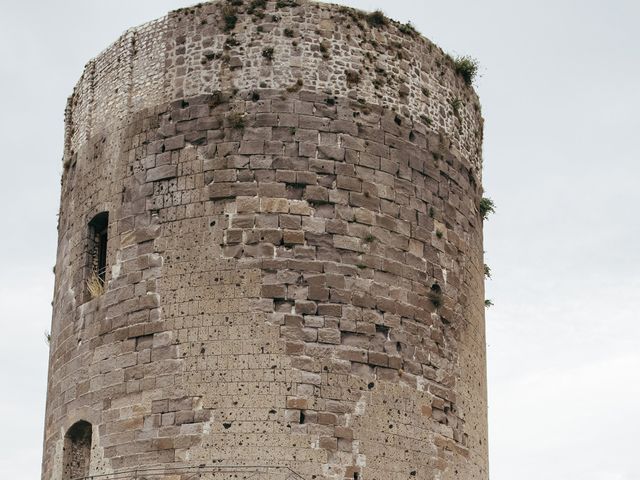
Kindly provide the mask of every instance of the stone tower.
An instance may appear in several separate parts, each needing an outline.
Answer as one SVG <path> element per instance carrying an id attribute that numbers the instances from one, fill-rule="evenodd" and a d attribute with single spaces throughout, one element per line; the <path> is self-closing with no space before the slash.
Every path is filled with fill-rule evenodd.
<path id="1" fill-rule="evenodd" d="M 408 25 L 338 6 L 298 0 L 223 0 L 180 10 L 128 32 L 87 65 L 68 103 L 42 477 L 46 480 L 93 479 L 233 479 L 487 480 L 487 448 L 482 225 L 480 212 L 482 119 L 478 99 L 447 55 Z"/>

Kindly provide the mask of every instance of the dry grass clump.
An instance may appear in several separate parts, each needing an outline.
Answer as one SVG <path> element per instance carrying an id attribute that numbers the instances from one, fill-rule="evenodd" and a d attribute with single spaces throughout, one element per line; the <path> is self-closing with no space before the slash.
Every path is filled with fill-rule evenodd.
<path id="1" fill-rule="evenodd" d="M 89 292 L 92 299 L 96 298 L 102 295 L 105 289 L 104 282 L 96 273 L 97 272 L 92 272 L 91 277 L 87 281 L 87 287 Z"/>

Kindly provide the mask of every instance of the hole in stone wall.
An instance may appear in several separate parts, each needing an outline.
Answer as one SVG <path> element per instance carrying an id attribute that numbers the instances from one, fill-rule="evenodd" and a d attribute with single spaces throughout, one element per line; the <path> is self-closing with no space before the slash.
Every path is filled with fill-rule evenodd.
<path id="1" fill-rule="evenodd" d="M 92 434 L 92 426 L 89 422 L 83 421 L 79 421 L 69 428 L 65 436 L 63 454 L 63 480 L 69 480 L 88 476 L 90 472 L 90 465 Z"/>
<path id="2" fill-rule="evenodd" d="M 376 324 L 375 327 L 375 329 L 377 333 L 381 333 L 386 337 L 388 334 L 390 329 L 388 326 L 384 325 Z"/>
<path id="3" fill-rule="evenodd" d="M 442 294 L 442 290 L 439 284 L 435 283 L 431 286 L 430 291 L 428 296 L 434 306 L 437 308 L 441 306 L 443 302 Z"/>

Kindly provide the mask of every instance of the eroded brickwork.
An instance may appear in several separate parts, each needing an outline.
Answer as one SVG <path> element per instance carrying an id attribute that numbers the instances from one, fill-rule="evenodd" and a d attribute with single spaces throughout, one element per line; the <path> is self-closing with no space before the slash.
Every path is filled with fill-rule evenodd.
<path id="1" fill-rule="evenodd" d="M 210 464 L 287 466 L 307 479 L 488 479 L 483 291 L 482 226 L 479 214 L 481 125 L 476 95 L 455 75 L 448 59 L 428 41 L 394 24 L 371 26 L 362 14 L 327 4 L 244 1 L 202 4 L 133 30 L 88 65 L 67 109 L 67 126 L 43 467 L 43 479 L 62 479 L 64 433 L 81 419 L 93 424 L 90 474 L 175 467 L 188 469 Z M 110 212 L 105 292 L 93 300 L 87 294 L 89 220 L 102 211 Z M 164 477 L 173 480 L 192 478 L 175 470 Z"/>

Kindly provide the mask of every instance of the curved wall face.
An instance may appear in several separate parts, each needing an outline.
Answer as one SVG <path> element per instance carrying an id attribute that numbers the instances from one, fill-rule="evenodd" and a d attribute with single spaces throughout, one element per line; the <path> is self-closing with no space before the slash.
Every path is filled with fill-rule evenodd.
<path id="1" fill-rule="evenodd" d="M 391 23 L 376 25 L 358 12 L 330 5 L 238 1 L 200 5 L 132 30 L 88 65 L 68 105 L 43 467 L 43 479 L 64 479 L 70 428 L 80 421 L 91 423 L 91 448 L 75 449 L 89 456 L 90 475 L 179 467 L 164 478 L 191 479 L 185 472 L 204 464 L 287 466 L 307 479 L 487 479 L 485 359 L 480 164 L 482 122 L 476 95 L 454 72 L 451 61 L 429 41 Z M 91 222 L 100 212 L 109 212 L 104 293 L 92 296 L 87 286 L 100 244 Z"/>

